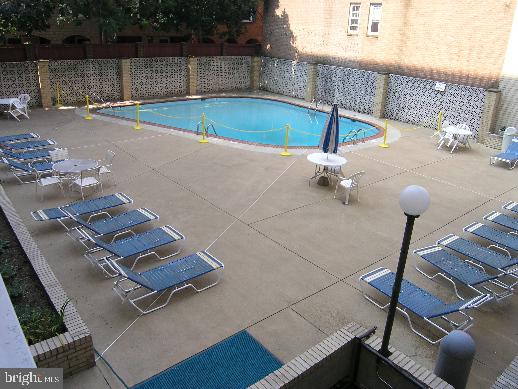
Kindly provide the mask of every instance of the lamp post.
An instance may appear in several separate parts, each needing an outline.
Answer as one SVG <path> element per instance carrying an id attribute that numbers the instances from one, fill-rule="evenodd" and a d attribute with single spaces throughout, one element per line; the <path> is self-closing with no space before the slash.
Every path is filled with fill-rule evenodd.
<path id="1" fill-rule="evenodd" d="M 391 354 L 388 349 L 391 334 L 399 296 L 411 238 L 414 223 L 415 219 L 425 212 L 428 208 L 430 203 L 430 197 L 425 188 L 417 185 L 412 185 L 407 187 L 401 192 L 399 200 L 400 206 L 407 218 L 398 264 L 393 287 L 392 294 L 387 317 L 380 354 L 387 357 Z"/>

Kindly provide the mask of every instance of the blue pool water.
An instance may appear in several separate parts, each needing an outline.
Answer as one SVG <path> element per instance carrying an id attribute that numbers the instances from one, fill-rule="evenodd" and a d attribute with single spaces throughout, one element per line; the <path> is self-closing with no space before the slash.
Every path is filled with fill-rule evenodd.
<path id="1" fill-rule="evenodd" d="M 328 113 L 316 111 L 286 103 L 266 99 L 246 98 L 210 98 L 193 100 L 140 105 L 140 121 L 168 126 L 194 132 L 201 121 L 202 114 L 205 114 L 205 121 L 210 137 L 216 132 L 217 136 L 245 142 L 278 146 L 285 145 L 285 125 L 290 124 L 289 141 L 289 147 L 309 147 L 318 146 L 322 130 L 328 117 Z M 349 142 L 376 135 L 380 132 L 372 125 L 347 118 L 340 118 L 340 142 Z M 101 113 L 135 120 L 135 105 L 126 107 L 103 109 Z"/>

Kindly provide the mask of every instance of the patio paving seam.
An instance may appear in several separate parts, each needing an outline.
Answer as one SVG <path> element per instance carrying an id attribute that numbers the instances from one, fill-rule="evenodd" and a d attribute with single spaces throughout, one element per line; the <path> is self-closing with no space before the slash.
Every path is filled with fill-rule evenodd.
<path id="1" fill-rule="evenodd" d="M 293 307 L 301 302 L 305 301 L 305 300 L 314 296 L 339 283 L 340 281 L 338 280 L 308 295 L 299 299 L 299 300 L 295 301 L 284 307 L 279 309 L 276 311 L 254 322 L 243 328 L 244 329 L 248 329 L 278 314 L 287 310 L 292 310 L 300 315 L 298 312 L 293 309 Z M 324 331 L 320 330 L 317 326 L 316 328 L 321 332 L 327 335 Z M 311 324 L 313 327 L 314 325 L 312 322 Z"/>
<path id="2" fill-rule="evenodd" d="M 408 171 L 428 166 L 444 160 L 453 159 L 452 155 L 448 156 L 435 160 L 429 162 L 422 165 L 420 165 L 411 169 L 406 168 L 377 159 L 368 155 L 362 154 L 360 149 L 360 151 L 350 151 L 350 153 L 354 154 L 363 158 L 365 158 L 383 165 L 395 168 L 406 171 Z"/>
<path id="3" fill-rule="evenodd" d="M 248 222 L 247 224 L 251 226 L 252 225 L 260 223 L 267 220 L 281 216 L 306 207 L 316 205 L 328 200 L 332 200 L 334 198 L 330 197 L 325 197 L 321 199 L 314 202 L 307 203 L 287 210 L 281 212 L 276 214 L 264 217 L 264 218 Z"/>
<path id="4" fill-rule="evenodd" d="M 204 201 L 226 215 L 236 219 L 241 220 L 239 218 L 228 211 L 220 207 L 192 189 L 184 185 L 178 181 L 173 178 L 166 175 L 157 168 L 159 167 L 153 167 L 149 165 L 144 161 L 138 159 L 131 153 L 121 148 L 122 151 L 136 159 L 140 162 L 146 167 L 161 177 L 173 183 L 192 194 L 201 200 Z M 167 163 L 172 163 L 182 159 L 187 156 L 201 151 L 204 149 L 199 149 L 179 157 L 172 161 Z"/>
<path id="5" fill-rule="evenodd" d="M 451 220 L 447 223 L 426 234 L 415 239 L 411 240 L 411 244 L 414 244 L 424 239 L 426 239 L 431 235 L 443 228 L 474 211 L 479 208 L 483 206 L 493 200 L 487 200 L 487 201 L 457 217 L 457 218 Z M 379 259 L 374 261 L 366 266 L 340 279 L 340 281 L 345 281 L 349 285 L 353 286 L 355 289 L 360 290 L 353 285 L 347 282 L 349 278 L 354 276 L 361 272 L 366 270 L 370 267 L 384 260 L 393 255 L 396 255 L 400 250 L 398 249 L 393 252 Z"/>
<path id="6" fill-rule="evenodd" d="M 308 319 L 295 309 L 293 305 L 291 306 L 290 307 L 291 312 L 292 311 L 302 319 L 314 328 L 323 334 L 327 336 L 331 335 L 327 333 L 321 329 L 315 324 Z"/>
<path id="7" fill-rule="evenodd" d="M 107 144 L 111 144 L 115 146 L 116 146 L 117 143 L 124 143 L 138 141 L 156 138 L 159 137 L 165 136 L 167 134 L 160 134 L 158 135 L 153 135 L 144 137 L 132 138 L 128 138 L 120 140 L 108 141 L 102 143 L 90 144 L 85 145 L 68 147 L 69 150 L 83 149 L 103 146 Z"/>
<path id="8" fill-rule="evenodd" d="M 231 217 L 235 219 L 234 222 L 239 222 L 244 225 L 268 239 L 301 259 L 311 264 L 315 267 L 336 278 L 337 276 L 329 272 L 323 268 L 314 263 L 308 259 L 295 252 L 291 249 L 258 230 L 241 219 L 240 219 L 244 214 L 237 216 L 234 215 L 228 211 L 223 209 L 209 200 L 205 198 L 195 191 L 190 188 L 185 186 L 173 178 L 166 175 L 158 170 L 158 168 L 150 166 L 142 160 L 142 164 L 150 169 L 162 177 L 174 183 L 183 189 L 186 190 L 212 206 L 216 209 Z M 170 163 L 181 159 L 198 152 L 203 149 L 199 149 L 178 158 Z M 122 150 L 126 153 L 134 157 L 133 155 L 125 150 Z M 326 200 L 326 199 L 318 201 L 320 202 Z"/>
<path id="9" fill-rule="evenodd" d="M 410 170 L 410 173 L 414 174 L 423 178 L 438 182 L 444 184 L 448 185 L 452 187 L 470 192 L 479 196 L 488 198 L 492 199 L 492 196 L 482 193 L 476 191 L 472 189 L 457 185 L 445 180 L 440 179 L 435 177 L 425 175 L 416 171 L 418 168 Z"/>
<path id="10" fill-rule="evenodd" d="M 334 194 L 330 194 L 330 195 L 323 198 L 319 200 L 301 205 L 294 208 L 283 211 L 277 214 L 272 215 L 256 220 L 249 222 L 250 225 L 260 223 L 267 220 L 280 216 L 282 216 L 305 207 L 310 206 L 316 205 L 328 200 L 334 200 Z M 401 172 L 382 178 L 376 181 L 370 183 L 364 186 L 360 185 L 360 189 L 367 189 L 374 185 L 384 181 L 388 179 L 396 177 L 403 174 L 407 173 L 407 171 L 401 171 Z"/>
<path id="11" fill-rule="evenodd" d="M 265 233 L 260 230 L 259 230 L 253 226 L 249 225 L 245 222 L 240 219 L 237 219 L 246 226 L 247 226 L 251 229 L 272 242 L 283 248 L 287 251 L 293 254 L 322 271 L 323 271 L 327 274 L 339 279 L 339 277 L 313 262 L 307 258 L 303 257 L 303 256 L 292 249 L 288 247 L 282 243 L 277 241 Z"/>

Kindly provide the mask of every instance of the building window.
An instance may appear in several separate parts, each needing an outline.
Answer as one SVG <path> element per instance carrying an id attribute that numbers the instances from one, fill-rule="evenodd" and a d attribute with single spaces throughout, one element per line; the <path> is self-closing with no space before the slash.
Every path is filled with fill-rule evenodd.
<path id="1" fill-rule="evenodd" d="M 256 9 L 250 9 L 249 13 L 248 11 L 247 13 L 242 21 L 244 23 L 252 23 L 256 21 Z"/>
<path id="2" fill-rule="evenodd" d="M 358 34 L 359 29 L 360 13 L 361 4 L 359 3 L 351 3 L 350 5 L 349 12 L 348 33 L 351 34 Z"/>
<path id="3" fill-rule="evenodd" d="M 368 27 L 368 35 L 373 35 L 377 36 L 379 33 L 379 29 L 381 18 L 381 16 L 382 4 L 378 3 L 371 3 L 370 6 L 369 18 Z"/>

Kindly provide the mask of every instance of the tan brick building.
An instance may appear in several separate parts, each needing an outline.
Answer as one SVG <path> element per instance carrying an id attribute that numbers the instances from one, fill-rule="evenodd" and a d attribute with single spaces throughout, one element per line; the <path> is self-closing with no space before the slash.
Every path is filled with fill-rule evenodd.
<path id="1" fill-rule="evenodd" d="M 265 52 L 270 56 L 352 67 L 444 81 L 487 88 L 498 87 L 517 0 L 496 0 L 492 1 L 468 0 L 357 0 L 353 1 L 335 0 L 271 0 L 265 8 Z"/>

